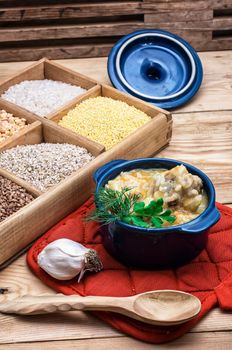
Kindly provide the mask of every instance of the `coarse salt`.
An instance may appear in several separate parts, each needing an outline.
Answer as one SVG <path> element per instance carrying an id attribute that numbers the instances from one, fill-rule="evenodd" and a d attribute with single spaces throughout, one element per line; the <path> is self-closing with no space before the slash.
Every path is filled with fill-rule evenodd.
<path id="1" fill-rule="evenodd" d="M 25 80 L 18 84 L 12 86 L 0 96 L 6 100 L 16 104 L 37 115 L 42 117 L 46 117 L 50 113 L 55 111 L 76 97 L 87 91 L 79 86 L 72 85 L 60 81 L 56 81 L 47 79 L 41 80 Z"/>

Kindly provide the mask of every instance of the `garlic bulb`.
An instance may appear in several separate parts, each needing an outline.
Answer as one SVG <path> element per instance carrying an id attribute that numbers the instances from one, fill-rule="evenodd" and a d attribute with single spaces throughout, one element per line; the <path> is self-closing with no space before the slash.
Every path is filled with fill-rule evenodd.
<path id="1" fill-rule="evenodd" d="M 68 239 L 63 238 L 54 241 L 47 245 L 40 253 L 37 258 L 38 265 L 51 276 L 56 279 L 61 280 L 70 280 L 79 274 L 78 282 L 80 281 L 86 271 L 100 271 L 103 267 L 101 262 L 96 251 L 92 249 L 88 249 L 79 243 Z"/>

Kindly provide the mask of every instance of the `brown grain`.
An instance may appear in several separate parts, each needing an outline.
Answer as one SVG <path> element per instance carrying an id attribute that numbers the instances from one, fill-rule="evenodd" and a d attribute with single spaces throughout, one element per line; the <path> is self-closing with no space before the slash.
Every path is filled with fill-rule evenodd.
<path id="1" fill-rule="evenodd" d="M 1 176 L 0 177 L 0 222 L 2 221 L 29 203 L 33 200 L 33 196 L 28 193 L 24 188 L 20 186 L 8 179 Z"/>

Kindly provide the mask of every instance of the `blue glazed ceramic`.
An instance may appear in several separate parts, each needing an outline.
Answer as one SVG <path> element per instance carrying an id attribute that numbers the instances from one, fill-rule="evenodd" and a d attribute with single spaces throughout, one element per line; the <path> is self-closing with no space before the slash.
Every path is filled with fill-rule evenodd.
<path id="1" fill-rule="evenodd" d="M 189 222 L 184 224 L 166 228 L 142 228 L 127 224 L 120 221 L 106 225 L 101 228 L 104 246 L 109 253 L 124 264 L 133 267 L 147 269 L 162 269 L 178 267 L 190 261 L 198 255 L 205 247 L 207 240 L 207 230 L 219 220 L 220 215 L 215 205 L 215 192 L 214 187 L 211 181 L 203 172 L 191 165 L 176 160 L 156 158 L 145 158 L 126 161 L 128 160 L 115 160 L 108 163 L 97 170 L 94 175 L 94 179 L 96 183 L 96 192 L 110 180 L 114 178 L 123 171 L 129 171 L 133 169 L 141 169 L 161 168 L 170 169 L 181 164 L 185 165 L 189 172 L 201 178 L 209 199 L 208 208 L 195 219 Z"/>
<path id="2" fill-rule="evenodd" d="M 201 84 L 203 76 L 202 65 L 198 55 L 190 44 L 180 37 L 166 31 L 149 29 L 132 32 L 120 39 L 111 50 L 108 60 L 108 74 L 113 85 L 118 89 L 163 108 L 168 109 L 176 108 L 188 102 L 197 92 Z"/>

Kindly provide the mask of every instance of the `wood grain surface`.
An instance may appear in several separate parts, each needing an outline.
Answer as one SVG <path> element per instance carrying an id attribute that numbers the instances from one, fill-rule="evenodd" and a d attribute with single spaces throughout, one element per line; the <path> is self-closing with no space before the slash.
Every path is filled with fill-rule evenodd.
<path id="1" fill-rule="evenodd" d="M 46 55 L 50 59 L 67 58 L 94 57 L 107 56 L 111 48 L 120 37 L 135 30 L 157 28 L 170 31 L 184 38 L 198 51 L 210 50 L 231 49 L 232 45 L 231 32 L 231 0 L 150 0 L 88 1 L 83 0 L 79 1 L 68 0 L 60 1 L 55 0 L 49 1 L 33 0 L 0 0 L 0 48 L 1 60 L 7 61 L 36 60 Z"/>
<path id="2" fill-rule="evenodd" d="M 204 80 L 200 91 L 191 102 L 173 113 L 173 136 L 169 147 L 162 151 L 159 156 L 175 158 L 195 164 L 210 176 L 216 187 L 218 201 L 229 204 L 232 208 L 232 84 L 232 51 L 222 52 L 200 53 L 204 68 Z M 156 346 L 144 343 L 125 336 L 87 313 L 77 312 L 53 315 L 34 316 L 30 318 L 0 315 L 0 350 L 24 350 L 45 348 L 51 350 L 74 348 L 79 349 L 125 349 L 143 350 L 156 348 L 163 350 L 169 349 L 202 350 L 208 349 L 219 350 L 230 350 L 232 342 L 232 313 L 222 312 L 219 308 L 215 308 L 189 333 L 173 342 Z M 25 263 L 25 254 L 0 273 L 0 288 L 9 288 L 12 297 L 26 294 L 55 293 L 40 282 L 29 270 Z M 70 68 L 92 77 L 105 83 L 109 83 L 106 70 L 106 58 L 98 59 L 63 60 L 59 62 Z M 29 65 L 29 63 L 22 62 L 15 64 L 0 64 L 0 80 L 7 78 L 18 70 Z"/>

